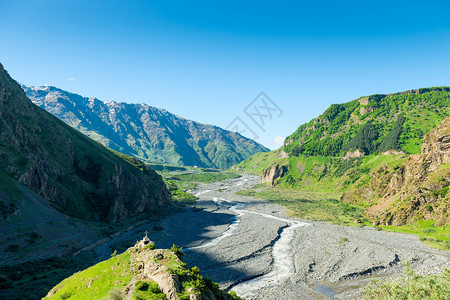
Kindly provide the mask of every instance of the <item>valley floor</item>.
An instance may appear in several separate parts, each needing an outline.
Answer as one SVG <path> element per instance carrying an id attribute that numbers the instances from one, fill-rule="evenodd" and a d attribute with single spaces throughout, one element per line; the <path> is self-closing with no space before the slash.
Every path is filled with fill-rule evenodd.
<path id="1" fill-rule="evenodd" d="M 202 274 L 221 284 L 223 288 L 230 288 L 246 299 L 348 299 L 361 297 L 361 286 L 368 283 L 372 278 L 387 278 L 401 275 L 404 269 L 404 263 L 408 261 L 413 269 L 422 274 L 438 273 L 444 268 L 450 268 L 450 253 L 434 249 L 422 244 L 416 236 L 390 232 L 378 231 L 371 227 L 346 227 L 318 222 L 304 221 L 286 216 L 284 207 L 261 200 L 234 194 L 239 190 L 250 188 L 259 182 L 259 177 L 246 175 L 241 178 L 201 185 L 192 192 L 199 197 L 195 208 L 188 208 L 185 212 L 173 215 L 161 221 L 157 226 L 145 225 L 135 229 L 152 231 L 149 236 L 156 244 L 157 248 L 168 248 L 175 244 L 183 247 L 185 252 L 184 261 L 191 266 L 196 265 L 202 270 Z M 122 238 L 118 235 L 111 243 L 96 248 L 97 253 L 104 251 L 109 254 L 113 242 Z"/>

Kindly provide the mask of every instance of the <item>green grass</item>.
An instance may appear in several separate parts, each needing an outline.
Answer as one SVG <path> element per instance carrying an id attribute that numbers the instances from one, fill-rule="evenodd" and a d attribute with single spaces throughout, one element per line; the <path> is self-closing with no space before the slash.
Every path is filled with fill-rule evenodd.
<path id="1" fill-rule="evenodd" d="M 147 257 L 154 249 L 135 249 L 131 250 L 138 256 L 138 260 L 131 260 L 132 254 L 127 251 L 122 254 L 114 256 L 110 259 L 99 263 L 83 271 L 75 273 L 70 277 L 64 280 L 52 289 L 54 293 L 49 299 L 122 299 L 124 289 L 133 280 L 137 280 L 134 284 L 135 288 L 131 299 L 138 300 L 148 300 L 146 299 L 159 300 L 166 299 L 166 295 L 161 290 L 157 283 L 141 276 L 143 271 L 138 267 L 140 259 Z M 153 253 L 153 260 L 144 263 L 149 264 L 155 264 L 161 271 L 165 270 L 171 274 L 179 286 L 178 299 L 190 299 L 190 294 L 194 293 L 203 299 L 211 299 L 206 295 L 214 295 L 216 299 L 238 299 L 221 290 L 218 285 L 200 275 L 200 271 L 196 266 L 190 269 L 182 262 L 180 258 L 183 254 L 180 248 L 174 245 L 171 250 L 164 250 L 161 252 Z"/>
<path id="2" fill-rule="evenodd" d="M 187 190 L 192 190 L 196 188 L 197 188 L 198 185 L 194 182 L 189 182 L 174 180 L 171 181 L 176 185 L 178 189 Z"/>
<path id="3" fill-rule="evenodd" d="M 374 299 L 387 300 L 391 299 L 418 300 L 426 299 L 435 300 L 446 300 L 450 298 L 450 270 L 444 269 L 441 275 L 434 275 L 422 276 L 416 273 L 407 266 L 406 273 L 402 278 L 385 281 L 373 281 L 363 289 L 364 299 Z"/>
<path id="4" fill-rule="evenodd" d="M 420 238 L 421 241 L 430 246 L 436 248 L 444 250 L 450 250 L 450 226 L 434 226 L 434 221 L 429 220 L 427 221 L 418 221 L 415 225 L 393 226 L 379 226 L 383 229 L 389 231 L 404 233 L 416 235 Z"/>
<path id="5" fill-rule="evenodd" d="M 240 175 L 229 172 L 204 172 L 200 173 L 186 173 L 175 175 L 174 175 L 170 178 L 173 179 L 188 182 L 193 182 L 210 183 L 224 180 L 238 178 L 242 176 Z"/>
<path id="6" fill-rule="evenodd" d="M 251 189 L 244 189 L 246 190 L 241 190 L 236 192 L 237 195 L 246 196 L 254 196 L 256 195 L 256 191 Z"/>
<path id="7" fill-rule="evenodd" d="M 280 160 L 279 154 L 278 156 L 279 151 L 272 151 L 264 153 L 263 152 L 255 154 L 236 165 L 229 171 L 234 172 L 244 172 L 250 174 L 256 175 L 260 175 L 263 171 L 263 170 L 267 168 Z"/>
<path id="8" fill-rule="evenodd" d="M 280 188 L 272 188 L 252 193 L 246 189 L 240 194 L 251 194 L 255 197 L 267 200 L 271 202 L 285 206 L 291 216 L 306 220 L 314 220 L 334 223 L 344 225 L 355 225 L 354 220 L 365 220 L 362 214 L 363 210 L 356 206 L 342 203 L 339 199 L 339 195 L 334 193 L 315 192 L 311 192 L 294 189 Z"/>
<path id="9" fill-rule="evenodd" d="M 82 300 L 87 299 L 100 299 L 107 298 L 111 290 L 123 288 L 133 278 L 132 269 L 130 265 L 130 253 L 126 252 L 125 253 L 115 256 L 108 260 L 99 263 L 62 281 L 61 283 L 56 286 L 57 290 L 52 299 L 65 299 L 69 298 L 74 300 L 78 299 Z M 86 287 L 90 283 L 89 289 Z"/>
<path id="10" fill-rule="evenodd" d="M 166 299 L 166 295 L 161 291 L 157 283 L 153 281 L 137 281 L 135 284 L 135 291 L 134 291 L 132 299 L 141 300 L 162 300 Z"/>
<path id="11" fill-rule="evenodd" d="M 171 200 L 178 204 L 182 206 L 195 204 L 195 202 L 199 198 L 189 193 L 181 187 L 192 187 L 192 183 L 173 180 L 167 180 L 166 178 L 165 182 L 168 189 Z M 193 184 L 194 186 L 195 188 L 195 184 Z"/>

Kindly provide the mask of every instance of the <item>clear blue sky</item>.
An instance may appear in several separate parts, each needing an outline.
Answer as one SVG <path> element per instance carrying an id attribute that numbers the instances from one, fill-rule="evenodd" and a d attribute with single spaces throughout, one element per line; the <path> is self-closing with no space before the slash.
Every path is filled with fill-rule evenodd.
<path id="1" fill-rule="evenodd" d="M 321 114 L 330 104 L 344 102 L 369 94 L 394 92 L 430 86 L 450 85 L 450 0 L 406 1 L 193 1 L 147 0 L 143 1 L 53 0 L 0 0 L 0 61 L 15 79 L 22 83 L 32 85 L 53 85 L 82 95 L 132 103 L 144 103 L 166 109 L 185 118 L 226 127 L 235 117 L 240 116 L 259 136 L 258 141 L 271 148 L 277 148 L 274 138 L 288 136 L 301 124 Z M 263 90 L 283 111 L 283 115 L 267 123 L 265 132 L 260 131 L 242 111 Z"/>

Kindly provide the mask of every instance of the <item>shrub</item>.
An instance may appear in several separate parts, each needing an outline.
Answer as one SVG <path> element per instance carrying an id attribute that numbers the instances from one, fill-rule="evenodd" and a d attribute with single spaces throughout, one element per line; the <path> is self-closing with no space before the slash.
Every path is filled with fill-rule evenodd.
<path id="1" fill-rule="evenodd" d="M 182 250 L 182 249 L 183 248 L 176 245 L 174 243 L 170 250 L 179 258 L 181 258 L 184 254 Z"/>
<path id="2" fill-rule="evenodd" d="M 138 290 L 143 291 L 147 291 L 149 288 L 149 283 L 145 281 L 137 281 L 135 284 L 135 289 Z"/>
<path id="3" fill-rule="evenodd" d="M 344 244 L 349 241 L 348 238 L 344 237 L 345 238 L 340 238 L 340 239 L 339 243 L 343 245 Z"/>
<path id="4" fill-rule="evenodd" d="M 110 291 L 107 299 L 110 300 L 122 300 L 123 298 L 123 297 L 119 290 L 115 289 L 114 289 Z"/>
<path id="5" fill-rule="evenodd" d="M 156 282 L 152 281 L 137 281 L 135 284 L 135 290 L 133 294 L 133 299 L 142 300 L 152 299 L 153 300 L 166 299 L 165 295 L 161 290 Z"/>
<path id="6" fill-rule="evenodd" d="M 191 272 L 194 274 L 200 274 L 200 270 L 197 266 L 193 266 L 195 267 L 192 267 Z"/>
<path id="7" fill-rule="evenodd" d="M 61 299 L 66 299 L 70 298 L 71 294 L 70 292 L 65 292 L 60 295 Z"/>

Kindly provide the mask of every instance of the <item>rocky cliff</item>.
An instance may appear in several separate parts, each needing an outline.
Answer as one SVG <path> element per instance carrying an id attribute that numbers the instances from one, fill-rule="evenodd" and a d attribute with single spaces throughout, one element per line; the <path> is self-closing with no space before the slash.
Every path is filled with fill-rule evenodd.
<path id="1" fill-rule="evenodd" d="M 410 155 L 403 164 L 394 168 L 387 165 L 383 165 L 371 171 L 371 180 L 368 184 L 358 188 L 351 189 L 343 194 L 343 201 L 351 203 L 369 203 L 373 204 L 367 209 L 367 214 L 373 219 L 375 224 L 386 224 L 401 225 L 423 219 L 429 219 L 436 220 L 436 225 L 450 225 L 449 213 L 450 205 L 450 198 L 448 192 L 450 181 L 450 128 L 450 117 L 446 117 L 442 122 L 424 137 L 421 149 L 421 154 Z"/>
<path id="2" fill-rule="evenodd" d="M 287 173 L 288 169 L 289 168 L 285 165 L 275 164 L 274 165 L 267 167 L 269 168 L 264 169 L 262 174 L 261 175 L 261 181 L 270 183 L 271 186 L 275 186 L 277 182 L 283 175 Z"/>
<path id="3" fill-rule="evenodd" d="M 0 63 L 0 175 L 17 182 L 44 198 L 64 214 L 83 219 L 110 222 L 120 222 L 139 212 L 151 211 L 161 206 L 170 204 L 167 190 L 161 177 L 149 168 L 139 170 L 114 154 L 103 146 L 80 133 L 32 103 L 27 97 L 22 89 L 8 74 Z M 22 196 L 17 197 L 3 179 L 0 183 L 0 199 L 3 217 L 7 219 L 10 214 L 20 215 L 19 203 Z"/>
<path id="4" fill-rule="evenodd" d="M 28 97 L 36 104 L 88 136 L 112 149 L 144 160 L 148 162 L 159 162 L 180 165 L 219 168 L 227 168 L 241 161 L 255 153 L 269 151 L 265 147 L 250 139 L 244 137 L 237 133 L 231 132 L 215 126 L 202 124 L 176 116 L 165 110 L 142 104 L 132 104 L 113 102 L 103 102 L 95 98 L 88 98 L 53 87 L 38 87 L 22 86 Z"/>

